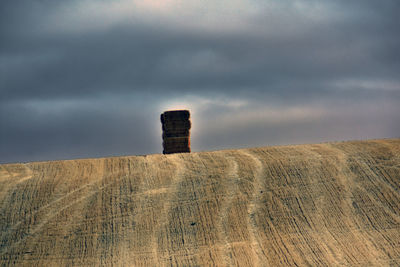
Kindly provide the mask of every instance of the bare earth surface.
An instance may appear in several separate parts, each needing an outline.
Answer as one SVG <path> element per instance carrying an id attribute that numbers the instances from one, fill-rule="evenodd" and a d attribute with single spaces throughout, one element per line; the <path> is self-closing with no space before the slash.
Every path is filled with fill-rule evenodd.
<path id="1" fill-rule="evenodd" d="M 51 266 L 97 266 L 101 265 L 130 266 L 316 266 L 400 266 L 400 139 L 364 141 L 260 148 L 184 154 L 138 156 L 0 165 L 0 265 Z"/>

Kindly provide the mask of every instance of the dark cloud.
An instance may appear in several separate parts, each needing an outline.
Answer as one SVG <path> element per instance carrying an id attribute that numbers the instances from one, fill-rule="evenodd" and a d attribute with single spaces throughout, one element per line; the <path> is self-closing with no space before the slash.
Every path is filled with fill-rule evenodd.
<path id="1" fill-rule="evenodd" d="M 157 128 L 154 122 L 158 122 L 159 112 L 155 110 L 149 110 L 137 101 L 131 99 L 128 103 L 120 99 L 83 99 L 56 101 L 52 100 L 46 101 L 36 101 L 21 103 L 15 103 L 0 108 L 0 137 L 1 157 L 11 161 L 21 161 L 91 157 L 139 154 L 155 153 L 161 144 L 160 140 L 161 130 Z M 130 103 L 134 107 L 129 107 Z"/>
<path id="2" fill-rule="evenodd" d="M 398 33 L 400 4 L 396 1 L 336 1 L 332 4 L 306 0 L 298 2 L 285 1 L 269 6 L 269 2 L 258 3 L 260 11 L 242 17 L 241 12 L 235 15 L 234 9 L 217 16 L 222 9 L 215 8 L 210 0 L 203 5 L 211 5 L 186 24 L 175 10 L 158 13 L 146 13 L 148 9 L 127 11 L 115 7 L 106 1 L 71 1 L 57 2 L 44 1 L 2 1 L 0 10 L 0 97 L 0 162 L 133 154 L 159 153 L 158 113 L 180 104 L 193 108 L 199 129 L 194 129 L 193 146 L 198 150 L 219 148 L 363 138 L 398 137 L 400 122 L 398 118 L 400 93 L 400 58 L 398 50 L 400 39 Z M 238 123 L 227 123 L 229 114 L 248 112 Z M 300 113 L 307 109 L 305 117 L 298 117 L 296 109 L 291 113 L 281 112 L 297 106 Z M 257 123 L 249 123 L 256 117 L 255 106 L 266 119 L 256 119 Z M 314 111 L 324 113 L 317 118 L 312 115 Z M 275 114 L 276 120 L 272 120 L 268 114 Z M 237 5 L 247 5 L 246 0 Z"/>

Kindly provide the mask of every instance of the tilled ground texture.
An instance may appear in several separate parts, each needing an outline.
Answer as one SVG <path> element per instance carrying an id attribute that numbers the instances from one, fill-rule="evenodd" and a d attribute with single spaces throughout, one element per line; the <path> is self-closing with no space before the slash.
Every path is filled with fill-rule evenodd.
<path id="1" fill-rule="evenodd" d="M 400 266 L 400 139 L 392 139 L 261 148 L 182 154 L 122 157 L 0 165 L 0 266 L 16 265 L 23 266 L 244 266 Z"/>

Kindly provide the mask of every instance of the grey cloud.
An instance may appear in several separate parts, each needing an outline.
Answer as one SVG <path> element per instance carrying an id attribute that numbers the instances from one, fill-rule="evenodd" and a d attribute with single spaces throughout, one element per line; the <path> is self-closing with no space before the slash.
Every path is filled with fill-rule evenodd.
<path id="1" fill-rule="evenodd" d="M 75 31 L 46 24 L 51 16 L 80 1 L 58 2 L 44 1 L 2 1 L 0 9 L 0 138 L 0 162 L 130 154 L 158 153 L 160 142 L 158 134 L 158 110 L 162 103 L 187 96 L 197 96 L 208 99 L 220 98 L 228 100 L 242 99 L 250 103 L 247 108 L 252 110 L 254 106 L 279 104 L 282 108 L 293 106 L 310 106 L 320 103 L 328 103 L 327 113 L 333 112 L 336 107 L 346 110 L 347 117 L 343 115 L 330 118 L 338 127 L 327 132 L 328 120 L 277 125 L 233 125 L 234 129 L 219 128 L 216 132 L 201 131 L 192 145 L 197 150 L 250 145 L 261 145 L 332 140 L 339 138 L 397 137 L 400 123 L 394 113 L 399 109 L 375 110 L 375 119 L 368 122 L 367 106 L 394 106 L 399 102 L 400 38 L 398 34 L 400 4 L 396 1 L 337 1 L 329 3 L 303 0 L 308 6 L 321 5 L 327 14 L 300 12 L 291 1 L 282 2 L 272 13 L 261 13 L 251 19 L 245 28 L 225 32 L 181 27 L 170 24 L 134 21 L 124 21 L 96 29 L 85 27 Z M 214 117 L 241 111 L 234 107 L 221 107 L 210 105 L 201 110 L 197 116 Z M 360 101 L 364 103 L 355 115 L 351 107 Z M 65 101 L 76 104 L 71 108 L 62 108 Z M 359 129 L 353 125 L 358 121 L 363 123 Z M 35 108 L 29 103 L 43 103 Z M 277 134 L 281 132 L 303 134 Z"/>
<path id="2" fill-rule="evenodd" d="M 159 111 L 146 109 L 143 105 L 133 100 L 128 103 L 124 100 L 118 99 L 102 99 L 83 101 L 78 99 L 55 103 L 51 101 L 24 103 L 14 103 L 10 105 L 0 107 L 0 161 L 34 161 L 89 157 L 154 153 L 159 152 L 161 131 L 158 127 Z"/>
<path id="3" fill-rule="evenodd" d="M 34 95 L 42 97 L 98 93 L 102 91 L 126 91 L 149 90 L 185 91 L 194 84 L 206 89 L 239 90 L 244 87 L 257 87 L 263 90 L 277 83 L 285 85 L 286 81 L 297 80 L 319 80 L 345 78 L 349 76 L 368 77 L 372 76 L 396 79 L 399 63 L 395 60 L 398 56 L 396 46 L 400 39 L 394 32 L 396 21 L 384 20 L 382 16 L 371 21 L 358 19 L 354 25 L 347 21 L 323 25 L 301 24 L 288 36 L 280 36 L 279 27 L 272 38 L 265 36 L 253 36 L 229 34 L 220 37 L 208 33 L 193 35 L 187 32 L 169 31 L 138 25 L 118 26 L 103 32 L 71 33 L 48 36 L 37 35 L 27 39 L 18 51 L 7 55 L 6 61 L 14 61 L 15 68 L 5 69 L 5 95 Z M 190 63 L 195 57 L 209 50 L 222 60 L 218 69 L 214 67 L 215 62 L 207 62 L 190 72 Z M 168 62 L 167 58 L 180 53 L 181 55 Z M 260 19 L 259 23 L 266 26 L 269 21 Z M 370 16 L 373 18 L 379 14 L 378 10 Z M 10 46 L 16 46 L 11 37 Z M 296 24 L 296 21 L 288 21 L 287 24 Z M 365 16 L 373 11 L 367 10 Z"/>

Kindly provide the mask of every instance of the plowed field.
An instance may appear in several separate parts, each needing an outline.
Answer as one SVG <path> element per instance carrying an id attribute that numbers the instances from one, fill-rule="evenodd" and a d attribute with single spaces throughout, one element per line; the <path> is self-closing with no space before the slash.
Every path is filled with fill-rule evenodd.
<path id="1" fill-rule="evenodd" d="M 318 266 L 331 265 L 358 266 L 400 266 L 400 139 L 378 140 L 259 148 L 183 154 L 138 156 L 0 165 L 0 265 L 53 266 L 223 266 Z"/>

